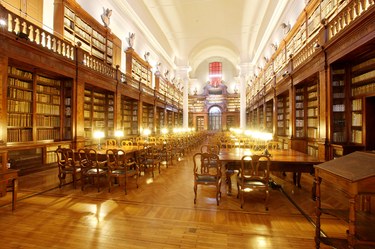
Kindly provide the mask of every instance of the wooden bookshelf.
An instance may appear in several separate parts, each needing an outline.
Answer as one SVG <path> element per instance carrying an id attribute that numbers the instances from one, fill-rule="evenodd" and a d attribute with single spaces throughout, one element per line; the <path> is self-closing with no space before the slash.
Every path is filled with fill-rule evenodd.
<path id="1" fill-rule="evenodd" d="M 134 136 L 138 135 L 138 101 L 134 99 L 129 98 L 125 96 L 122 96 L 121 101 L 122 122 L 122 127 L 124 131 L 124 135 L 127 136 Z"/>
<path id="2" fill-rule="evenodd" d="M 259 126 L 258 124 L 259 129 L 264 130 L 265 126 L 264 111 L 264 106 L 262 105 L 258 107 L 259 117 L 259 122 L 258 120 Z"/>
<path id="3" fill-rule="evenodd" d="M 80 47 L 91 55 L 110 65 L 116 65 L 120 63 L 121 49 L 121 40 L 112 33 L 109 28 L 105 27 L 97 21 L 74 1 L 69 0 L 67 1 L 59 2 L 55 1 L 55 15 L 54 30 L 59 33 L 62 34 L 64 39 L 70 41 L 73 45 L 80 44 Z"/>
<path id="4" fill-rule="evenodd" d="M 113 92 L 110 92 L 103 89 L 96 89 L 86 86 L 84 93 L 84 123 L 85 139 L 92 139 L 93 133 L 96 130 L 100 130 L 104 132 L 106 137 L 114 137 L 114 96 Z"/>
<path id="5" fill-rule="evenodd" d="M 33 102 L 34 98 L 33 73 L 28 71 L 23 70 L 15 67 L 8 67 L 8 78 L 7 101 L 7 142 L 24 142 L 33 141 L 33 111 L 34 113 Z"/>
<path id="6" fill-rule="evenodd" d="M 65 108 L 64 109 L 65 116 L 64 117 L 62 123 L 64 123 L 63 135 L 63 139 L 66 140 L 72 140 L 73 138 L 73 131 L 72 127 L 73 117 L 73 108 L 72 87 L 72 81 L 65 81 L 64 93 L 63 98 Z"/>
<path id="7" fill-rule="evenodd" d="M 231 115 L 228 115 L 226 119 L 226 126 L 229 131 L 230 128 L 234 128 L 236 127 L 235 116 Z"/>
<path id="8" fill-rule="evenodd" d="M 351 83 L 352 95 L 353 97 L 357 97 L 363 95 L 375 94 L 375 58 L 371 58 L 369 59 L 359 63 L 352 66 L 352 74 Z"/>
<path id="9" fill-rule="evenodd" d="M 332 139 L 333 143 L 343 143 L 347 142 L 346 129 L 345 96 L 346 98 L 345 89 L 345 71 L 346 73 L 345 67 L 341 66 L 342 67 L 332 67 L 331 72 L 332 80 L 331 78 L 332 96 L 331 95 L 332 100 Z"/>
<path id="10" fill-rule="evenodd" d="M 271 101 L 266 102 L 266 106 L 265 113 L 266 117 L 265 123 L 266 121 L 266 127 L 265 127 L 267 132 L 271 132 L 272 134 L 273 128 L 273 100 L 269 100 Z"/>
<path id="11" fill-rule="evenodd" d="M 151 132 L 153 132 L 154 124 L 154 107 L 151 105 L 143 103 L 142 110 L 142 127 L 143 129 L 147 129 L 147 128 L 151 130 Z"/>
<path id="12" fill-rule="evenodd" d="M 149 63 L 141 58 L 134 50 L 133 48 L 129 48 L 125 51 L 126 55 L 126 74 L 133 79 L 140 82 L 141 83 L 146 85 L 151 88 L 152 86 L 152 76 L 151 67 Z"/>
<path id="13" fill-rule="evenodd" d="M 165 124 L 164 109 L 159 107 L 157 107 L 156 112 L 157 110 L 156 117 L 156 131 L 160 133 L 161 129 L 164 128 Z"/>
<path id="14" fill-rule="evenodd" d="M 289 121 L 290 117 L 289 104 L 289 95 L 287 94 L 283 94 L 285 95 L 281 95 L 277 96 L 277 135 L 282 136 L 288 136 L 289 134 Z"/>
<path id="15" fill-rule="evenodd" d="M 305 98 L 306 90 L 305 85 L 301 85 L 303 86 L 296 87 L 295 94 L 295 137 L 298 138 L 303 138 L 306 136 L 305 133 L 305 103 L 306 105 Z"/>
<path id="16" fill-rule="evenodd" d="M 167 110 L 167 126 L 170 128 L 174 127 L 173 126 L 173 112 L 171 110 Z"/>
<path id="17" fill-rule="evenodd" d="M 197 116 L 196 119 L 196 125 L 197 131 L 201 131 L 205 130 L 205 127 L 204 116 Z"/>
<path id="18" fill-rule="evenodd" d="M 61 81 L 46 77 L 40 76 L 38 75 L 36 78 L 36 115 L 37 136 L 37 140 L 60 140 L 60 131 L 61 101 L 62 101 L 61 97 L 62 93 L 61 88 Z"/>
<path id="19" fill-rule="evenodd" d="M 71 139 L 72 134 L 71 105 L 70 107 L 71 97 L 66 100 L 64 96 L 71 96 L 72 89 L 69 86 L 72 80 L 62 80 L 55 77 L 42 75 L 12 66 L 8 66 L 8 73 L 7 100 L 7 142 L 19 142 L 42 141 L 48 140 L 57 141 Z M 70 115 L 62 111 L 70 108 Z"/>
<path id="20" fill-rule="evenodd" d="M 362 112 L 363 108 L 363 103 L 362 98 L 352 99 L 351 114 L 351 142 L 357 144 L 362 144 L 363 142 L 363 116 Z"/>
<path id="21" fill-rule="evenodd" d="M 317 142 L 318 134 L 319 120 L 318 115 L 319 111 L 318 100 L 319 99 L 318 92 L 318 86 L 317 82 L 313 82 L 308 84 L 306 89 L 307 95 L 306 111 L 307 115 L 307 127 L 306 125 L 307 133 L 307 141 L 308 139 L 307 148 L 307 153 L 315 157 L 318 157 L 318 146 Z"/>

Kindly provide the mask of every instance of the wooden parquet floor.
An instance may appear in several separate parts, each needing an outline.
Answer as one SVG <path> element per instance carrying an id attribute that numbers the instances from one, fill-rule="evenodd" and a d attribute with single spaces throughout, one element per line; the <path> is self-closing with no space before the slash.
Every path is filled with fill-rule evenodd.
<path id="1" fill-rule="evenodd" d="M 0 248 L 156 248 L 304 248 L 315 248 L 314 238 L 315 228 L 309 219 L 315 221 L 314 212 L 315 203 L 311 198 L 311 189 L 313 178 L 309 175 L 303 176 L 301 189 L 294 187 L 291 183 L 291 176 L 273 175 L 274 179 L 282 186 L 285 193 L 277 189 L 271 191 L 270 196 L 269 211 L 264 210 L 263 195 L 259 193 L 252 193 L 246 196 L 244 209 L 240 208 L 239 199 L 236 198 L 237 191 L 234 178 L 232 195 L 226 195 L 227 186 L 223 183 L 221 204 L 216 206 L 215 189 L 208 186 L 198 187 L 197 205 L 193 201 L 194 197 L 192 171 L 192 151 L 172 166 L 162 168 L 161 174 L 155 173 L 154 179 L 147 173 L 139 178 L 139 189 L 135 186 L 134 181 L 128 182 L 128 192 L 126 196 L 120 186 L 113 187 L 111 194 L 105 187 L 99 193 L 95 187 L 88 187 L 82 192 L 79 185 L 76 190 L 70 183 L 59 189 L 56 169 L 41 172 L 21 177 L 19 185 L 19 199 L 16 210 L 12 212 L 9 204 L 10 194 L 0 200 L 0 223 L 1 237 Z M 338 220 L 327 217 L 322 224 L 323 230 L 331 235 L 345 237 L 345 224 Z M 325 205 L 345 205 L 344 198 L 336 196 Z M 330 248 L 323 245 L 320 248 Z M 297 204 L 298 208 L 293 203 Z"/>

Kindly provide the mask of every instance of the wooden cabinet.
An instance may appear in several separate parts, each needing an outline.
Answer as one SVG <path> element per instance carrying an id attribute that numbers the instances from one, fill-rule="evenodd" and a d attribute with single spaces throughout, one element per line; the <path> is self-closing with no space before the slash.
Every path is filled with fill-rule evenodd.
<path id="1" fill-rule="evenodd" d="M 375 159 L 375 154 L 357 151 L 346 156 L 320 164 L 315 167 L 316 195 L 316 233 L 315 237 L 316 245 L 318 249 L 321 243 L 327 244 L 336 248 L 374 248 L 375 244 L 375 217 L 372 212 L 369 200 L 375 193 L 375 167 L 373 163 Z M 331 183 L 338 189 L 342 190 L 348 197 L 348 210 L 340 210 L 324 207 L 324 198 L 325 194 L 328 196 L 332 193 L 321 193 L 320 185 L 322 181 L 327 181 Z M 321 215 L 332 215 L 348 222 L 347 239 L 332 238 L 329 234 L 326 238 L 321 236 Z"/>
<path id="2" fill-rule="evenodd" d="M 12 66 L 8 66 L 8 73 L 7 100 L 7 142 L 23 142 L 49 140 L 56 141 L 65 140 L 71 138 L 71 128 L 72 124 L 71 115 L 62 115 L 63 111 L 69 109 L 71 114 L 70 100 L 66 100 L 65 96 L 71 96 L 71 80 L 63 80 L 49 76 L 46 76 Z"/>

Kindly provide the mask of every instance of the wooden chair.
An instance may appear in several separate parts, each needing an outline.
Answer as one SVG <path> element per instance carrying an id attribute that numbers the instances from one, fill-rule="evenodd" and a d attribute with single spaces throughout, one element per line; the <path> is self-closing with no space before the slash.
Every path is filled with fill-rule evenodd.
<path id="1" fill-rule="evenodd" d="M 271 150 L 277 150 L 282 148 L 280 147 L 278 141 L 268 141 L 267 146 L 268 149 Z"/>
<path id="2" fill-rule="evenodd" d="M 151 170 L 152 174 L 152 177 L 154 177 L 154 172 L 157 168 L 160 175 L 160 166 L 161 160 L 160 153 L 159 149 L 155 146 L 149 146 L 144 149 L 140 151 L 138 151 L 136 159 L 141 171 L 142 169 L 145 174 L 147 170 Z"/>
<path id="3" fill-rule="evenodd" d="M 117 145 L 117 140 L 115 139 L 106 139 L 106 145 L 109 147 L 116 147 Z"/>
<path id="4" fill-rule="evenodd" d="M 133 146 L 133 142 L 130 140 L 122 140 L 121 143 L 121 147 L 126 147 L 124 148 L 129 147 Z"/>
<path id="5" fill-rule="evenodd" d="M 91 148 L 83 148 L 78 150 L 79 160 L 81 168 L 81 180 L 82 184 L 81 189 L 84 190 L 85 183 L 87 178 L 88 179 L 97 180 L 97 184 L 98 192 L 100 191 L 100 178 L 102 177 L 106 177 L 107 175 L 106 161 L 99 161 L 98 159 L 98 155 L 96 150 Z"/>
<path id="6" fill-rule="evenodd" d="M 136 177 L 136 185 L 138 189 L 139 166 L 133 161 L 129 161 L 124 150 L 118 149 L 107 149 L 106 153 L 108 172 L 108 182 L 109 192 L 111 192 L 112 184 L 114 179 L 117 179 L 120 185 L 120 180 L 123 179 L 124 183 L 124 190 L 127 195 L 127 178 Z"/>
<path id="7" fill-rule="evenodd" d="M 244 193 L 254 190 L 261 190 L 265 191 L 265 209 L 268 210 L 269 188 L 269 180 L 270 170 L 269 172 L 270 164 L 270 157 L 266 155 L 247 155 L 242 157 L 241 162 L 241 167 L 237 175 L 237 185 L 238 193 L 237 198 L 241 198 L 241 208 L 243 208 L 244 202 Z"/>
<path id="8" fill-rule="evenodd" d="M 65 184 L 66 176 L 67 175 L 71 175 L 74 188 L 76 188 L 76 183 L 81 170 L 80 165 L 78 160 L 76 160 L 75 155 L 73 150 L 69 148 L 63 148 L 59 145 L 55 152 L 57 157 L 58 172 L 59 184 L 59 188 L 60 188 Z"/>
<path id="9" fill-rule="evenodd" d="M 221 200 L 221 175 L 222 165 L 217 154 L 207 153 L 197 153 L 193 156 L 194 168 L 194 191 L 195 195 L 194 200 L 194 204 L 196 204 L 197 195 L 197 191 L 198 185 L 205 185 L 203 186 L 210 185 L 216 187 L 216 197 L 217 205 L 219 205 L 219 197 Z"/>
<path id="10" fill-rule="evenodd" d="M 215 144 L 205 144 L 203 145 L 202 145 L 200 149 L 201 153 L 206 153 L 219 154 L 220 152 L 220 146 Z"/>

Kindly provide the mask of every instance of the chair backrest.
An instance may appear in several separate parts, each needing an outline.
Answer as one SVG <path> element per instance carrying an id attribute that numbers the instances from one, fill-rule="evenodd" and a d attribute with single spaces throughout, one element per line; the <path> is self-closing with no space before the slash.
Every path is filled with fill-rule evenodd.
<path id="1" fill-rule="evenodd" d="M 242 157 L 241 162 L 241 168 L 239 174 L 240 175 L 245 177 L 241 177 L 241 179 L 245 179 L 254 178 L 256 179 L 268 181 L 269 180 L 270 170 L 269 171 L 271 160 L 270 162 L 270 157 L 267 155 L 246 155 Z"/>
<path id="2" fill-rule="evenodd" d="M 133 142 L 129 140 L 122 140 L 121 143 L 121 147 L 128 147 L 133 146 Z"/>
<path id="3" fill-rule="evenodd" d="M 116 146 L 117 144 L 117 143 L 116 139 L 107 139 L 106 141 L 106 145 L 109 146 Z"/>
<path id="4" fill-rule="evenodd" d="M 80 148 L 77 153 L 79 157 L 80 166 L 84 169 L 85 168 L 89 168 L 98 167 L 98 157 L 97 152 L 95 149 L 89 148 Z"/>
<path id="5" fill-rule="evenodd" d="M 211 153 L 197 153 L 193 156 L 194 168 L 194 174 L 197 175 L 210 175 L 214 176 L 221 177 L 221 174 L 222 164 L 217 154 Z"/>
<path id="6" fill-rule="evenodd" d="M 273 150 L 277 150 L 282 148 L 280 147 L 278 141 L 269 141 L 267 145 L 268 149 Z"/>
<path id="7" fill-rule="evenodd" d="M 215 144 L 206 144 L 202 145 L 200 150 L 202 154 L 203 153 L 207 153 L 218 154 L 220 153 L 220 146 Z"/>
<path id="8" fill-rule="evenodd" d="M 60 146 L 59 145 L 55 152 L 57 156 L 57 162 L 59 167 L 61 166 L 68 167 L 72 166 L 72 167 L 76 166 L 75 161 L 75 155 L 73 150 L 69 148 L 63 148 Z"/>
<path id="9" fill-rule="evenodd" d="M 124 163 L 125 156 L 125 152 L 121 149 L 107 149 L 106 151 L 107 165 L 110 170 L 114 170 L 125 166 L 125 161 Z"/>

